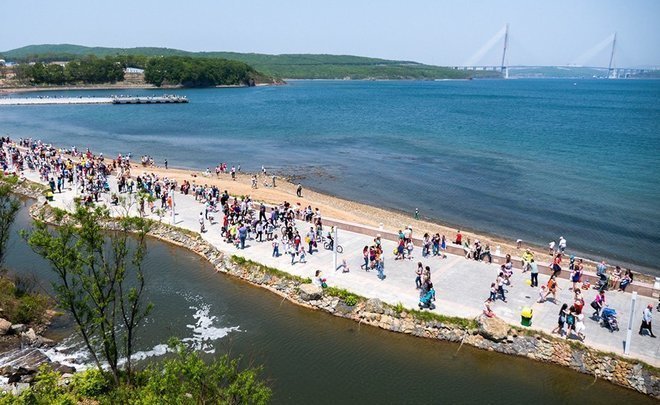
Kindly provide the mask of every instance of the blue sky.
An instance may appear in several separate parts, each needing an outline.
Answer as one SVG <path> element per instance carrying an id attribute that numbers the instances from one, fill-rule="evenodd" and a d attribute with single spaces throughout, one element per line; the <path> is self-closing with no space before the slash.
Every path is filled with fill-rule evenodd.
<path id="1" fill-rule="evenodd" d="M 472 1 L 418 0 L 395 1 L 339 0 L 327 1 L 297 0 L 284 1 L 160 0 L 104 1 L 82 0 L 22 0 L 2 2 L 0 9 L 3 15 L 0 51 L 31 44 L 50 43 L 70 43 L 93 46 L 131 47 L 138 46 L 160 46 L 190 50 L 218 50 L 267 53 L 315 53 L 348 54 L 417 61 L 440 65 L 459 65 L 466 62 L 508 22 L 511 26 L 509 64 L 552 65 L 572 63 L 599 66 L 607 65 L 610 50 L 593 48 L 614 32 L 618 32 L 616 66 L 660 65 L 660 0 L 612 0 L 496 1 L 476 0 Z M 497 65 L 501 56 L 501 40 L 491 50 L 483 53 L 476 64 Z"/>

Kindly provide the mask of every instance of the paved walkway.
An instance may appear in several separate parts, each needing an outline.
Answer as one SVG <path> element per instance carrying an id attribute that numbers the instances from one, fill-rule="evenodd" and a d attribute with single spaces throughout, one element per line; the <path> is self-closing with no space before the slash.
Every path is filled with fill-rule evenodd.
<path id="1" fill-rule="evenodd" d="M 393 305 L 400 303 L 409 308 L 417 308 L 418 292 L 415 288 L 415 271 L 418 260 L 431 267 L 432 280 L 437 293 L 436 312 L 444 315 L 474 318 L 482 312 L 484 300 L 488 297 L 491 282 L 495 281 L 499 266 L 465 259 L 461 256 L 448 254 L 446 259 L 421 257 L 421 248 L 416 247 L 413 260 L 396 261 L 390 253 L 395 247 L 395 242 L 384 240 L 383 247 L 385 254 L 385 279 L 381 281 L 375 271 L 366 272 L 359 267 L 363 263 L 362 248 L 373 243 L 374 236 L 339 230 L 339 244 L 345 248 L 338 261 L 346 260 L 350 269 L 349 273 L 333 270 L 333 252 L 324 250 L 322 246 L 311 255 L 306 255 L 307 264 L 296 263 L 292 265 L 290 255 L 273 258 L 270 242 L 247 241 L 246 248 L 242 251 L 222 241 L 219 223 L 208 226 L 203 238 L 227 254 L 241 256 L 295 275 L 312 278 L 316 269 L 321 269 L 329 285 L 339 287 L 368 298 L 376 298 Z M 572 303 L 573 293 L 569 291 L 570 283 L 566 280 L 560 280 L 557 302 L 538 303 L 538 288 L 532 288 L 525 283 L 529 273 L 523 275 L 519 270 L 513 270 L 512 285 L 506 288 L 508 304 L 498 300 L 492 307 L 497 316 L 514 325 L 520 325 L 520 312 L 523 307 L 530 306 L 534 309 L 533 328 L 549 333 L 556 325 L 559 309 L 562 303 Z M 592 347 L 622 355 L 631 306 L 631 293 L 606 292 L 606 300 L 610 307 L 616 309 L 621 330 L 613 333 L 588 316 L 593 312 L 588 304 L 595 298 L 596 290 L 584 291 L 585 305 L 586 344 Z M 660 340 L 638 335 L 642 310 L 650 303 L 656 304 L 657 300 L 639 295 L 633 317 L 633 330 L 630 356 L 660 367 Z M 199 214 L 204 207 L 192 197 L 177 193 L 175 197 L 176 211 L 176 226 L 199 232 Z M 55 196 L 54 206 L 66 209 L 72 208 L 74 193 L 69 190 Z M 302 236 L 309 230 L 309 224 L 297 220 Z M 37 173 L 26 173 L 27 179 L 39 181 Z M 540 274 L 539 284 L 547 283 L 548 277 Z M 660 320 L 660 315 L 656 310 L 656 333 L 660 334 L 657 324 Z M 117 189 L 115 181 L 112 177 L 110 181 L 112 191 Z M 165 216 L 162 221 L 171 223 L 171 216 Z M 121 212 L 113 207 L 113 211 L 117 216 Z M 135 203 L 131 212 L 136 212 Z"/>

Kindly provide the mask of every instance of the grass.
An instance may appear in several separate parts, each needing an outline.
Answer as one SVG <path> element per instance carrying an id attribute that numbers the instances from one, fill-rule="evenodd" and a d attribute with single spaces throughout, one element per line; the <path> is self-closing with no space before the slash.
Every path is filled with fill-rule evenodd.
<path id="1" fill-rule="evenodd" d="M 365 298 L 352 293 L 345 289 L 338 288 L 334 287 L 328 287 L 324 289 L 325 295 L 333 296 L 339 298 L 344 301 L 345 304 L 349 306 L 355 306 L 358 302 L 366 300 Z"/>
<path id="2" fill-rule="evenodd" d="M 233 263 L 242 267 L 246 267 L 254 269 L 265 274 L 267 274 L 283 279 L 285 279 L 300 283 L 301 284 L 309 284 L 313 281 L 309 278 L 304 278 L 299 276 L 293 275 L 275 268 L 267 266 L 261 264 L 237 255 L 232 255 L 230 259 Z"/>
<path id="3" fill-rule="evenodd" d="M 464 318 L 447 316 L 439 314 L 434 312 L 414 309 L 408 309 L 399 301 L 395 306 L 388 305 L 397 315 L 401 315 L 405 311 L 415 319 L 419 321 L 426 322 L 434 321 L 458 326 L 467 330 L 472 329 L 476 329 L 478 325 L 476 320 Z"/>

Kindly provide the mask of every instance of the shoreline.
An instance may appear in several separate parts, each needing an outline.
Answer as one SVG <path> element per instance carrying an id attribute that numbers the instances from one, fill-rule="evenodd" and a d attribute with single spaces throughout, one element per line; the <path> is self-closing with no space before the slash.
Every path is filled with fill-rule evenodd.
<path id="1" fill-rule="evenodd" d="M 447 235 L 447 245 L 453 245 L 456 230 L 460 229 L 464 240 L 468 239 L 472 242 L 477 239 L 481 241 L 482 245 L 489 244 L 493 253 L 499 245 L 503 256 L 509 254 L 513 257 L 519 257 L 527 247 L 533 252 L 536 260 L 542 262 L 551 261 L 552 257 L 548 253 L 548 248 L 524 240 L 520 249 L 516 247 L 516 241 L 505 236 L 497 235 L 480 230 L 445 223 L 442 219 L 424 218 L 417 219 L 401 210 L 376 206 L 366 202 L 355 201 L 311 187 L 303 190 L 303 198 L 296 198 L 296 185 L 290 179 L 296 177 L 288 174 L 277 176 L 276 189 L 263 187 L 264 178 L 260 173 L 246 172 L 236 172 L 236 181 L 232 181 L 228 173 L 222 174 L 217 178 L 214 173 L 206 177 L 203 170 L 185 167 L 171 166 L 166 169 L 160 166 L 147 166 L 131 163 L 132 168 L 138 171 L 134 174 L 154 173 L 162 177 L 175 178 L 180 184 L 182 180 L 204 184 L 216 185 L 223 190 L 228 190 L 231 195 L 250 195 L 254 200 L 272 204 L 280 204 L 286 200 L 293 204 L 300 202 L 302 207 L 309 205 L 320 208 L 324 217 L 366 225 L 386 231 L 395 232 L 411 224 L 417 238 L 421 238 L 425 231 L 432 235 L 437 232 Z M 609 267 L 619 264 L 623 268 L 630 268 L 635 274 L 635 281 L 653 284 L 658 276 L 635 269 L 651 270 L 647 267 L 621 261 L 600 258 L 607 261 Z M 599 260 L 576 252 L 575 256 L 584 259 L 585 270 L 594 270 Z M 257 174 L 259 188 L 251 189 L 251 176 Z M 270 173 L 264 179 L 270 182 Z M 571 255 L 568 248 L 566 256 Z"/>
<path id="2" fill-rule="evenodd" d="M 217 185 L 220 190 L 228 190 L 231 195 L 236 196 L 248 195 L 254 200 L 277 206 L 285 200 L 304 208 L 310 204 L 313 209 L 319 207 L 325 219 L 332 219 L 365 225 L 387 232 L 396 232 L 409 226 L 413 227 L 415 239 L 420 239 L 426 231 L 431 235 L 438 233 L 446 236 L 448 246 L 459 246 L 453 244 L 457 229 L 461 231 L 464 240 L 474 241 L 478 239 L 484 245 L 489 244 L 494 255 L 499 245 L 502 256 L 509 254 L 515 259 L 520 257 L 527 247 L 534 253 L 535 260 L 540 264 L 552 261 L 552 256 L 548 254 L 548 248 L 524 240 L 519 249 L 515 240 L 483 231 L 444 223 L 441 219 L 423 218 L 417 219 L 401 210 L 380 207 L 367 203 L 350 200 L 338 195 L 320 191 L 313 187 L 304 189 L 302 198 L 296 197 L 296 184 L 291 181 L 297 177 L 291 174 L 276 175 L 276 187 L 263 187 L 264 180 L 270 184 L 272 172 L 265 177 L 260 173 L 242 171 L 236 173 L 236 180 L 232 181 L 228 172 L 216 177 L 214 173 L 205 177 L 204 170 L 186 167 L 170 166 L 166 169 L 159 165 L 145 166 L 131 161 L 132 177 L 148 173 L 153 173 L 159 176 L 175 179 L 179 185 L 185 180 L 195 184 Z M 603 257 L 596 259 L 587 254 L 574 253 L 575 257 L 584 259 L 584 270 L 594 272 L 599 260 L 606 260 L 609 269 L 619 264 L 623 269 L 630 268 L 635 275 L 635 284 L 644 283 L 653 285 L 660 276 L 646 272 L 651 268 L 635 264 Z M 256 174 L 258 189 L 251 188 L 251 178 Z M 103 152 L 107 160 L 115 155 Z M 568 257 L 571 253 L 570 247 L 564 256 Z M 69 153 L 67 157 L 74 158 Z"/>

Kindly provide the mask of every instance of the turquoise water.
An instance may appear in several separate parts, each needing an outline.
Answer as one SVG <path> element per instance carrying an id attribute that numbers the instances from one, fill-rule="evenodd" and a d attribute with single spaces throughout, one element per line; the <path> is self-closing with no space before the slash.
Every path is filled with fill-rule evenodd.
<path id="1" fill-rule="evenodd" d="M 497 80 L 489 81 L 398 82 L 295 81 L 285 86 L 239 89 L 201 89 L 176 91 L 192 100 L 187 105 L 112 106 L 43 106 L 0 107 L 0 131 L 16 137 L 31 136 L 65 146 L 89 147 L 109 153 L 149 154 L 161 162 L 166 157 L 173 166 L 204 168 L 221 162 L 240 163 L 244 170 L 257 170 L 263 165 L 280 173 L 304 175 L 302 185 L 379 206 L 412 213 L 417 206 L 422 216 L 462 227 L 543 244 L 564 235 L 571 250 L 597 259 L 602 256 L 643 267 L 655 267 L 660 257 L 657 246 L 660 241 L 660 183 L 657 179 L 660 166 L 660 81 L 612 80 Z M 117 91 L 57 92 L 49 95 L 109 95 Z M 158 91 L 125 90 L 127 94 L 154 94 Z"/>

